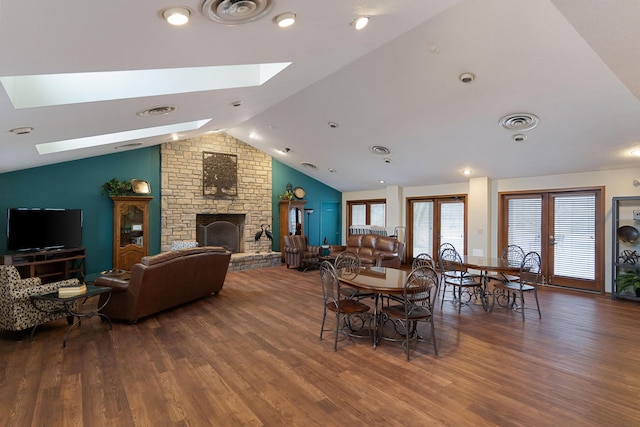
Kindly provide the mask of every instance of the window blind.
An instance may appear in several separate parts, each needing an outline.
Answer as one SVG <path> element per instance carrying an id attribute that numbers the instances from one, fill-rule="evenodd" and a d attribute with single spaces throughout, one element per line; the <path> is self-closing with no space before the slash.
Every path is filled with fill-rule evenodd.
<path id="1" fill-rule="evenodd" d="M 541 237 L 540 235 L 542 223 L 542 197 L 536 197 L 534 198 L 514 198 L 508 200 L 508 245 L 519 245 L 526 253 L 533 251 L 541 253 Z"/>

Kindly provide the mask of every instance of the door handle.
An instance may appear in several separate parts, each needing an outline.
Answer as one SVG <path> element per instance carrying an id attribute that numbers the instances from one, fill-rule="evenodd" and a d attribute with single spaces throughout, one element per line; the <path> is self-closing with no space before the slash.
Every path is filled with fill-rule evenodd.
<path id="1" fill-rule="evenodd" d="M 552 246 L 556 244 L 555 239 L 553 235 L 550 235 L 549 238 L 549 245 L 553 245 Z"/>

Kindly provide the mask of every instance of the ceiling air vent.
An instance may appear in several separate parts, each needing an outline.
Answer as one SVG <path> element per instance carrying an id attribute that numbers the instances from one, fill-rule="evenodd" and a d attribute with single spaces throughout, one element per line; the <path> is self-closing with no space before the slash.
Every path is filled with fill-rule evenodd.
<path id="1" fill-rule="evenodd" d="M 136 114 L 139 116 L 154 116 L 165 115 L 171 113 L 176 110 L 176 107 L 172 106 L 157 106 L 159 107 L 154 107 L 139 111 Z"/>
<path id="2" fill-rule="evenodd" d="M 375 154 L 382 155 L 390 155 L 391 153 L 390 149 L 386 147 L 377 145 L 374 145 L 369 147 L 369 151 Z"/>
<path id="3" fill-rule="evenodd" d="M 301 165 L 306 168 L 312 170 L 316 170 L 318 169 L 317 166 L 311 163 L 306 162 L 302 162 Z"/>
<path id="4" fill-rule="evenodd" d="M 33 127 L 20 127 L 18 128 L 14 128 L 9 131 L 17 135 L 22 135 L 31 133 L 33 131 Z"/>
<path id="5" fill-rule="evenodd" d="M 500 126 L 508 130 L 521 131 L 527 131 L 537 126 L 539 122 L 539 118 L 535 115 L 527 113 L 517 113 L 508 115 L 499 120 Z"/>
<path id="6" fill-rule="evenodd" d="M 202 9 L 203 14 L 212 20 L 221 24 L 232 25 L 241 24 L 251 22 L 259 19 L 266 15 L 271 9 L 276 0 L 205 0 Z"/>

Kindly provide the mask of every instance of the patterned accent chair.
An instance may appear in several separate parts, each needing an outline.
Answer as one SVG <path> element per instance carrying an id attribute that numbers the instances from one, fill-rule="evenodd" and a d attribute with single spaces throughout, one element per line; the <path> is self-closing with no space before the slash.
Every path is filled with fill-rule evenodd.
<path id="1" fill-rule="evenodd" d="M 30 300 L 30 296 L 39 295 L 55 292 L 61 286 L 78 285 L 78 279 L 70 279 L 53 283 L 43 284 L 40 278 L 36 277 L 32 278 L 21 279 L 18 270 L 12 265 L 0 265 L 0 330 L 21 331 L 49 321 L 58 319 L 66 316 L 61 305 L 53 302 L 42 301 L 38 307 L 52 312 L 39 311 Z"/>
<path id="2" fill-rule="evenodd" d="M 301 268 L 307 261 L 318 261 L 321 249 L 321 246 L 308 246 L 306 236 L 302 235 L 291 235 L 289 236 L 284 236 L 284 245 L 285 261 L 287 268 Z"/>

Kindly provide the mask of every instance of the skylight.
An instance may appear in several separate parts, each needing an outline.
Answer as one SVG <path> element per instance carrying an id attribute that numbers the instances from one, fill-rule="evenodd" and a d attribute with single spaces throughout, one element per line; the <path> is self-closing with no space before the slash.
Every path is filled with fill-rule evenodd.
<path id="1" fill-rule="evenodd" d="M 161 126 L 120 132 L 93 136 L 60 141 L 39 144 L 35 145 L 40 155 L 85 148 L 144 138 L 174 133 L 175 132 L 184 132 L 199 129 L 212 119 L 205 119 L 196 121 Z"/>
<path id="2" fill-rule="evenodd" d="M 290 62 L 278 63 L 200 67 L 165 69 L 97 72 L 12 76 L 0 77 L 0 81 L 11 101 L 16 109 L 81 103 L 184 93 L 256 86 L 260 86 L 290 65 Z"/>

